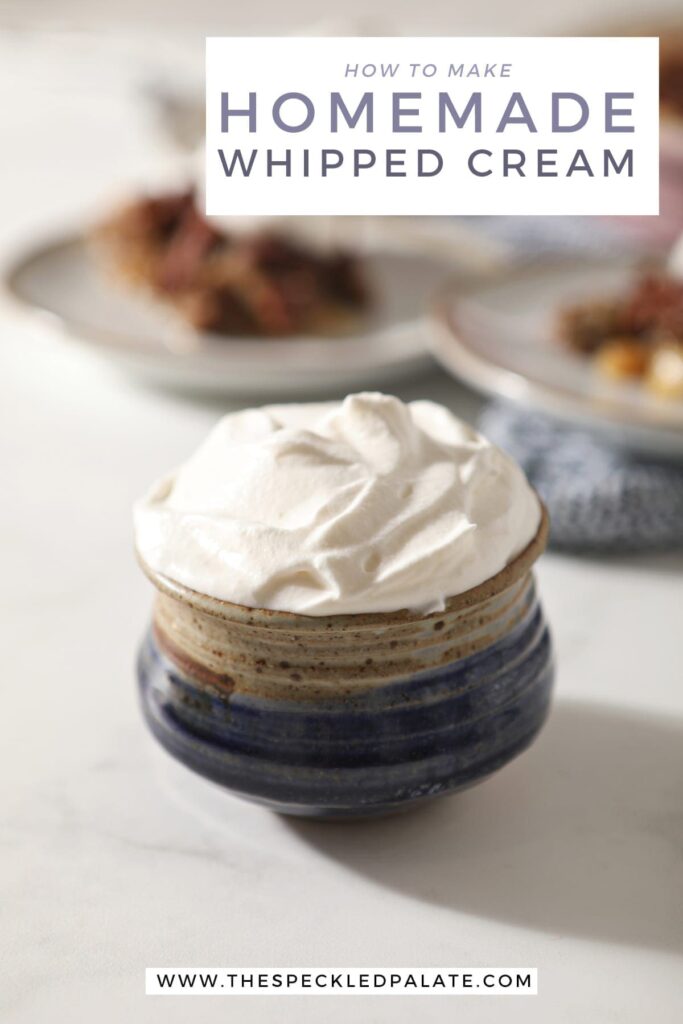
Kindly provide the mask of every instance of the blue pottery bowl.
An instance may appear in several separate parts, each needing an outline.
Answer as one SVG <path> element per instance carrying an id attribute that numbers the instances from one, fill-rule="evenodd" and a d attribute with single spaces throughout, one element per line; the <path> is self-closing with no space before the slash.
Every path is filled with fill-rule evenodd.
<path id="1" fill-rule="evenodd" d="M 183 764 L 237 794 L 283 813 L 334 818 L 386 814 L 474 784 L 506 764 L 532 742 L 548 713 L 553 677 L 551 640 L 535 590 L 531 567 L 546 543 L 547 523 L 545 512 L 539 532 L 528 548 L 494 578 L 448 601 L 444 612 L 420 616 L 410 612 L 316 617 L 243 607 L 201 595 L 146 569 L 158 590 L 152 625 L 139 651 L 138 676 L 144 716 L 156 739 Z"/>

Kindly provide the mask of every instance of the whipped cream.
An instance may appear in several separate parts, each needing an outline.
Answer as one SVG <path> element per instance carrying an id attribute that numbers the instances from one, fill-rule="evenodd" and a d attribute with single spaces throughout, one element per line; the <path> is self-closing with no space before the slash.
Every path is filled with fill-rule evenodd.
<path id="1" fill-rule="evenodd" d="M 443 407 L 430 401 L 403 402 L 377 392 L 349 395 L 343 402 L 269 406 L 225 415 L 185 465 L 156 483 L 135 506 L 136 545 L 149 568 L 206 595 L 244 605 L 314 615 L 393 611 L 406 608 L 424 613 L 444 609 L 446 599 L 470 589 L 503 569 L 536 536 L 541 516 L 539 503 L 520 468 L 509 457 Z"/>

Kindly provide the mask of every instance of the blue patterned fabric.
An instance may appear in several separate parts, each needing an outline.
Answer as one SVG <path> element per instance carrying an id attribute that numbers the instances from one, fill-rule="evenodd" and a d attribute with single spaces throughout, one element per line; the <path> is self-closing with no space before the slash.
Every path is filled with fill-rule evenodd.
<path id="1" fill-rule="evenodd" d="M 596 258 L 610 258 L 616 251 L 622 255 L 631 251 L 635 253 L 641 248 L 638 237 L 626 233 L 618 222 L 592 217 L 537 216 L 536 217 L 498 216 L 494 217 L 471 217 L 467 219 L 468 228 L 474 227 L 483 234 L 508 246 L 517 253 L 521 261 L 530 260 L 541 260 L 547 256 L 562 257 L 590 255 Z"/>
<path id="2" fill-rule="evenodd" d="M 528 412 L 501 402 L 493 402 L 482 414 L 479 425 L 483 433 L 513 456 L 521 465 L 548 508 L 551 523 L 550 544 L 558 548 L 591 551 L 630 551 L 662 549 L 683 546 L 683 466 L 672 463 L 659 463 L 615 449 L 585 431 L 559 423 L 541 414 Z"/>

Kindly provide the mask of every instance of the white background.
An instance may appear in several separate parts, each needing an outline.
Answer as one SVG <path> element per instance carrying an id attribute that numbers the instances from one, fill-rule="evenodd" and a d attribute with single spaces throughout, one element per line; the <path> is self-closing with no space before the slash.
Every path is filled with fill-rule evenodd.
<path id="1" fill-rule="evenodd" d="M 4 306 L 0 314 L 0 524 L 2 689 L 0 799 L 0 1016 L 5 1024 L 42 1024 L 53 1021 L 152 1024 L 282 1022 L 348 1024 L 350 1006 L 361 1024 L 441 1022 L 536 1024 L 672 1024 L 680 1019 L 680 947 L 681 555 L 584 560 L 549 554 L 537 571 L 558 652 L 557 699 L 552 719 L 535 748 L 488 783 L 418 814 L 362 827 L 290 823 L 173 775 L 142 726 L 133 681 L 134 650 L 148 617 L 151 595 L 131 556 L 130 504 L 153 477 L 188 454 L 225 408 L 143 391 L 96 364 L 90 365 L 51 333 L 37 335 Z M 321 15 L 320 3 L 211 5 L 206 0 L 103 3 L 25 0 L 2 9 L 3 22 L 20 27 L 0 35 L 2 259 L 55 224 L 97 210 L 102 196 L 170 155 L 139 92 L 152 64 L 179 80 L 191 68 L 202 79 L 205 32 L 275 31 Z M 246 965 L 529 964 L 540 968 L 537 999 L 326 999 L 152 1000 L 143 995 L 145 965 L 218 962 Z M 457 5 L 396 2 L 372 10 L 405 21 L 411 31 L 546 31 L 615 16 L 614 3 L 583 2 Z M 402 390 L 403 398 L 432 396 L 471 416 L 477 403 L 437 373 Z M 62 19 L 100 32 L 98 46 L 77 36 L 38 34 Z M 367 2 L 348 0 L 347 13 L 367 12 Z M 160 37 L 162 23 L 176 33 Z"/>
<path id="2" fill-rule="evenodd" d="M 644 39 L 422 38 L 412 39 L 372 38 L 244 39 L 214 38 L 207 40 L 207 152 L 206 207 L 208 213 L 324 214 L 652 214 L 658 212 L 658 85 L 656 41 Z M 551 92 L 575 92 L 586 99 L 591 112 L 586 126 L 575 133 L 551 133 Z M 292 91 L 308 96 L 317 111 L 309 129 L 287 133 L 277 126 L 271 112 L 276 99 Z M 482 132 L 475 133 L 473 115 L 461 130 L 450 123 L 445 133 L 438 132 L 438 93 L 447 92 L 461 115 L 472 92 L 482 93 Z M 338 133 L 330 130 L 330 93 L 339 92 L 352 113 L 365 92 L 374 92 L 374 131 L 366 132 L 364 115 L 353 130 L 340 119 Z M 538 131 L 532 134 L 526 125 L 513 124 L 495 134 L 513 91 L 521 93 Z M 634 125 L 634 132 L 605 133 L 605 93 L 632 92 L 635 99 L 614 101 L 614 109 L 631 108 L 632 116 L 614 118 L 615 126 Z M 392 132 L 391 97 L 393 93 L 422 93 L 421 99 L 405 99 L 401 106 L 421 113 L 401 119 L 405 126 L 421 126 L 422 132 Z M 466 66 L 511 65 L 509 78 L 448 77 L 449 64 Z M 603 175 L 603 151 L 610 148 L 618 162 L 627 148 L 634 149 L 633 175 Z M 418 178 L 416 153 L 420 148 L 437 150 L 444 158 L 443 170 L 435 176 Z M 249 117 L 233 115 L 222 132 L 221 95 L 227 92 L 231 109 L 247 109 L 250 92 L 256 93 L 256 132 L 251 132 Z M 258 152 L 248 177 L 237 171 L 227 178 L 217 150 L 222 149 L 228 163 L 239 149 L 247 163 L 254 148 Z M 395 76 L 345 77 L 346 65 L 399 65 Z M 502 151 L 507 148 L 526 152 L 525 178 L 513 172 L 503 177 Z M 557 151 L 557 178 L 538 177 L 536 152 L 540 149 Z M 405 150 L 405 177 L 386 176 L 386 150 Z M 377 160 L 374 167 L 353 176 L 353 148 L 374 150 Z M 320 150 L 342 150 L 345 163 L 323 176 L 320 166 Z M 282 119 L 293 126 L 304 121 L 305 109 L 300 101 L 289 101 L 282 107 Z M 291 150 L 291 177 L 276 166 L 269 177 L 265 157 L 268 149 L 280 160 Z M 580 172 L 566 175 L 577 149 L 584 150 L 595 176 Z M 478 149 L 490 149 L 494 157 L 477 157 L 477 169 L 492 170 L 490 176 L 478 177 L 468 171 L 467 156 Z M 434 63 L 438 69 L 432 77 L 413 76 L 409 65 Z M 303 177 L 301 153 L 310 151 L 310 175 Z M 568 102 L 560 115 L 572 124 L 576 109 Z"/>

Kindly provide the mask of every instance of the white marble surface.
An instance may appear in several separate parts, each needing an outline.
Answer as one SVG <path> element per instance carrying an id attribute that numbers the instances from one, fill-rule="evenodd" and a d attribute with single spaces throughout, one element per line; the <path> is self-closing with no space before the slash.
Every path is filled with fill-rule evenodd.
<path id="1" fill-rule="evenodd" d="M 372 824 L 337 826 L 288 822 L 230 798 L 172 766 L 147 737 L 137 707 L 132 664 L 152 596 L 131 555 L 130 503 L 150 479 L 190 451 L 223 408 L 141 390 L 3 307 L 0 313 L 0 524 L 2 692 L 0 879 L 0 1018 L 8 1024 L 41 1024 L 46 1021 L 298 1021 L 442 1021 L 669 1022 L 680 1019 L 681 936 L 681 586 L 683 558 L 679 555 L 594 561 L 546 555 L 537 572 L 557 645 L 559 668 L 555 712 L 537 746 L 485 785 L 413 815 Z M 120 56 L 94 62 L 83 49 L 66 64 L 25 38 L 0 36 L 3 150 L 2 255 L 60 218 L 80 216 L 125 174 L 140 173 L 150 158 L 147 112 L 118 83 Z M 539 967 L 540 995 L 533 999 L 353 999 L 239 997 L 235 1000 L 157 1000 L 142 995 L 145 965 L 519 965 Z M 444 377 L 437 375 L 414 381 L 404 396 L 435 396 L 470 415 L 474 401 Z M 30 66 L 34 82 L 13 105 L 13 89 Z M 85 93 L 81 76 L 88 63 L 98 84 Z"/>

